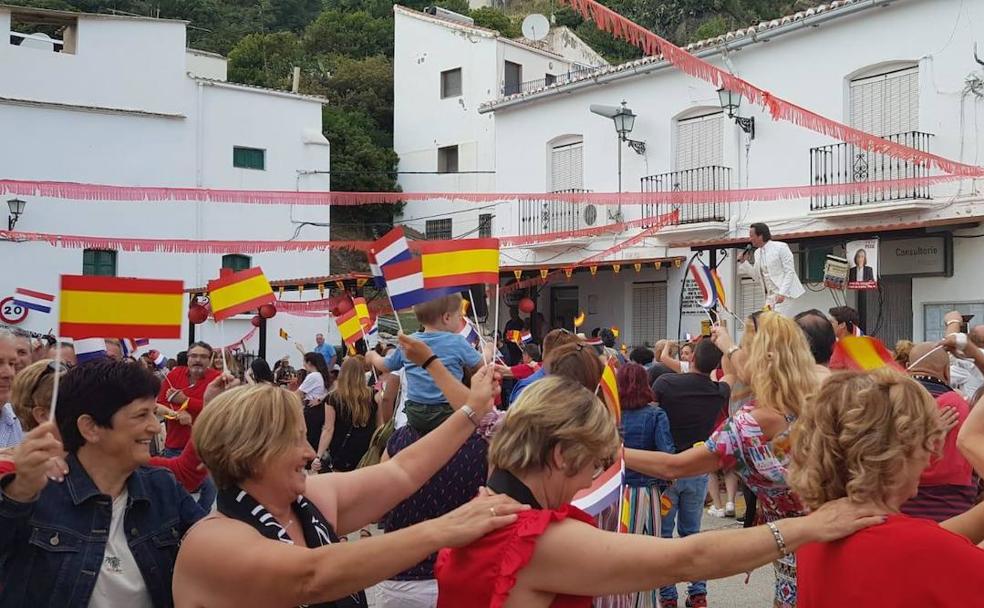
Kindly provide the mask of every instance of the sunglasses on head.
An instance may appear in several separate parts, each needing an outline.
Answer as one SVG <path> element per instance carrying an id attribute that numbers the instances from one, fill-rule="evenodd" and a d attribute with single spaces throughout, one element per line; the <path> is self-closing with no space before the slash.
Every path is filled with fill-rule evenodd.
<path id="1" fill-rule="evenodd" d="M 72 367 L 64 362 L 58 362 L 52 359 L 35 381 L 30 393 L 32 395 L 37 391 L 43 378 L 54 372 L 61 373 L 65 373 Z"/>

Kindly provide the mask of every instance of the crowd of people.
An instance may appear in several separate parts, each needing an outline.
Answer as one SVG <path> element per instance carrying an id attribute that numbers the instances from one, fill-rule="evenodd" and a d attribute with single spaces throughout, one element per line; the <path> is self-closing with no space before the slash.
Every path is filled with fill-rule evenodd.
<path id="1" fill-rule="evenodd" d="M 618 348 L 616 332 L 601 327 L 590 337 L 555 328 L 533 343 L 484 339 L 475 347 L 461 335 L 461 297 L 453 294 L 414 307 L 421 329 L 353 355 L 331 347 L 319 333 L 310 352 L 297 343 L 303 366 L 254 359 L 246 366 L 199 341 L 171 360 L 155 351 L 128 357 L 119 340 L 107 339 L 98 356 L 76 354 L 74 344 L 0 330 L 0 606 L 178 607 L 271 606 L 365 607 L 370 586 L 378 607 L 700 607 L 716 604 L 705 582 L 774 564 L 776 607 L 975 605 L 983 597 L 984 513 L 980 492 L 984 460 L 984 407 L 974 407 L 984 391 L 984 326 L 969 328 L 960 312 L 948 313 L 942 342 L 895 344 L 895 364 L 867 372 L 846 370 L 836 342 L 858 334 L 858 313 L 849 307 L 807 311 L 790 318 L 768 310 L 746 318 L 739 343 L 723 323 L 699 340 Z M 624 458 L 623 508 L 613 505 L 594 518 L 572 505 L 573 499 Z M 598 389 L 608 365 L 615 367 L 619 408 Z M 705 513 L 741 521 L 727 530 L 700 533 Z M 513 309 L 504 336 L 530 329 Z"/>

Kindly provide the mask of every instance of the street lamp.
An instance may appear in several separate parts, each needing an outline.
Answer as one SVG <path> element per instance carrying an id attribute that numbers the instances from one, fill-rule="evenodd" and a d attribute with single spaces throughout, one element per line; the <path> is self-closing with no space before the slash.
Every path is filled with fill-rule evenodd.
<path id="1" fill-rule="evenodd" d="M 646 151 L 646 142 L 629 139 L 628 135 L 633 129 L 636 116 L 628 106 L 624 99 L 619 106 L 612 106 L 593 104 L 589 107 L 591 112 L 604 117 L 612 119 L 618 139 L 618 192 L 622 193 L 622 142 L 626 142 L 637 154 L 644 155 Z M 621 203 L 619 199 L 617 216 L 621 217 Z"/>
<path id="2" fill-rule="evenodd" d="M 734 119 L 736 124 L 746 133 L 750 135 L 750 139 L 755 139 L 755 126 L 754 117 L 745 118 L 736 115 L 741 103 L 741 94 L 722 87 L 718 92 L 721 107 L 728 113 L 728 117 Z"/>
<path id="3" fill-rule="evenodd" d="M 8 217 L 8 230 L 13 230 L 20 216 L 24 211 L 26 201 L 15 198 L 7 201 L 10 215 Z"/>

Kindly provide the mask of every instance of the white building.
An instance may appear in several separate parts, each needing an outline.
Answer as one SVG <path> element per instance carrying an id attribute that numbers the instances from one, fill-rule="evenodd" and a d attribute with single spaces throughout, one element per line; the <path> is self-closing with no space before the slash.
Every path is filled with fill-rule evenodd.
<path id="1" fill-rule="evenodd" d="M 742 315 L 761 306 L 761 290 L 735 276 L 734 253 L 746 244 L 749 223 L 763 221 L 796 251 L 807 294 L 796 301 L 796 309 L 827 309 L 845 301 L 861 310 L 864 328 L 891 343 L 897 338 L 932 339 L 940 335 L 942 313 L 956 306 L 984 323 L 984 297 L 981 293 L 983 242 L 975 238 L 984 210 L 977 182 L 967 180 L 934 186 L 810 200 L 682 206 L 680 222 L 600 263 L 596 276 L 579 267 L 569 280 L 550 281 L 532 294 L 548 320 L 567 322 L 577 310 L 589 315 L 583 330 L 615 325 L 627 344 L 651 343 L 657 337 L 697 332 L 703 312 L 680 302 L 685 268 L 666 262 L 701 251 L 704 263 L 717 262 L 732 308 Z M 616 106 L 624 100 L 638 116 L 628 138 L 646 143 L 643 154 L 622 146 L 622 191 L 704 190 L 875 181 L 928 175 L 925 168 L 866 152 L 786 122 L 774 121 L 758 107 L 742 106 L 736 114 L 756 120 L 753 140 L 723 111 L 713 86 L 688 76 L 658 58 L 646 58 L 553 84 L 535 83 L 482 105 L 476 118 L 466 96 L 460 122 L 446 112 L 440 128 L 495 116 L 495 187 L 498 192 L 545 192 L 575 189 L 614 193 L 618 188 L 618 141 L 611 121 L 588 111 L 592 103 Z M 984 94 L 984 72 L 974 56 L 974 24 L 984 19 L 984 4 L 947 0 L 844 0 L 689 46 L 687 50 L 789 101 L 861 129 L 951 159 L 978 165 L 983 145 L 977 117 Z M 617 207 L 516 201 L 494 207 L 494 236 L 525 235 L 613 223 Z M 523 280 L 538 277 L 540 269 L 560 270 L 640 233 L 638 227 L 607 236 L 503 249 L 503 285 L 513 281 L 513 270 L 523 270 Z M 846 241 L 880 238 L 880 290 L 865 292 L 833 292 L 821 285 L 823 261 L 828 253 L 843 255 Z M 620 216 L 629 222 L 665 212 L 662 206 L 624 205 Z M 428 54 L 430 67 L 459 59 Z M 435 48 L 439 42 L 429 38 L 420 48 Z M 453 221 L 466 224 L 469 215 L 458 213 Z"/>
<path id="2" fill-rule="evenodd" d="M 496 131 L 494 114 L 479 114 L 481 104 L 530 87 L 530 80 L 546 83 L 573 79 L 576 74 L 607 63 L 568 29 L 537 42 L 511 40 L 492 30 L 475 26 L 465 17 L 431 15 L 395 5 L 394 102 L 394 149 L 399 156 L 400 184 L 406 192 L 496 192 L 495 149 Z M 408 202 L 399 221 L 431 238 L 490 235 L 492 210 L 461 214 L 454 211 L 455 205 L 442 201 Z"/>
<path id="3" fill-rule="evenodd" d="M 3 179 L 46 180 L 118 185 L 273 190 L 329 190 L 330 145 L 321 132 L 321 111 L 324 99 L 226 82 L 226 61 L 221 56 L 186 49 L 186 23 L 181 21 L 85 14 L 0 6 L 0 122 L 5 144 L 0 152 Z M 106 202 L 24 197 L 27 207 L 15 226 L 18 231 L 85 236 L 239 241 L 292 239 L 302 222 L 314 222 L 298 232 L 301 240 L 328 240 L 328 206 L 255 205 L 190 202 Z M 138 277 L 182 279 L 187 288 L 199 287 L 218 276 L 221 267 L 261 266 L 270 280 L 329 275 L 327 251 L 241 255 L 130 252 L 58 248 L 39 243 L 2 241 L 4 271 L 0 277 L 0 297 L 10 295 L 18 286 L 57 295 L 59 275 L 91 273 Z M 311 347 L 315 331 L 338 336 L 329 320 L 278 315 L 268 324 L 269 344 L 266 357 L 271 360 L 296 350 L 277 336 L 281 326 Z M 197 327 L 196 337 L 217 345 L 240 339 L 251 327 L 248 314 L 227 323 L 222 333 L 209 322 Z M 57 327 L 57 308 L 51 315 L 29 314 L 22 327 L 41 332 Z M 187 345 L 188 326 L 181 341 L 154 340 L 150 346 L 172 356 Z M 46 40 L 37 27 L 59 31 L 58 40 Z M 257 352 L 258 339 L 246 343 L 247 351 Z M 305 294 L 318 299 L 317 291 Z"/>

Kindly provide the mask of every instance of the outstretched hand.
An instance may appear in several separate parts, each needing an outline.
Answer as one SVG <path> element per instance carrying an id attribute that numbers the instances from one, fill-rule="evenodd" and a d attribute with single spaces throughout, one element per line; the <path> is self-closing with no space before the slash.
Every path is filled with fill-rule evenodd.
<path id="1" fill-rule="evenodd" d="M 841 539 L 865 528 L 884 523 L 885 519 L 885 511 L 869 505 L 859 505 L 846 498 L 842 498 L 824 504 L 805 518 L 814 526 L 814 539 L 819 542 L 828 542 Z"/>
<path id="2" fill-rule="evenodd" d="M 494 365 L 490 364 L 482 367 L 472 375 L 471 382 L 467 404 L 481 417 L 494 409 L 494 399 L 501 389 L 499 382 L 502 374 L 497 373 Z"/>
<path id="3" fill-rule="evenodd" d="M 515 522 L 517 518 L 517 513 L 531 509 L 528 505 L 524 505 L 505 495 L 491 495 L 487 492 L 480 491 L 478 497 L 434 521 L 438 525 L 445 547 L 462 547 L 495 530 Z"/>
<path id="4" fill-rule="evenodd" d="M 56 438 L 58 430 L 54 422 L 45 422 L 29 432 L 15 450 L 14 459 L 16 474 L 14 481 L 7 486 L 4 493 L 15 501 L 28 502 L 36 498 L 50 480 L 61 481 L 68 472 L 68 467 L 64 460 L 64 449 L 61 442 Z"/>
<path id="5" fill-rule="evenodd" d="M 223 392 L 240 384 L 239 380 L 230 374 L 224 373 L 208 384 L 204 393 L 203 398 L 204 403 L 207 404 L 213 399 Z"/>
<path id="6" fill-rule="evenodd" d="M 434 353 L 427 344 L 420 340 L 406 335 L 401 332 L 398 336 L 400 347 L 404 352 L 405 357 L 414 364 L 420 366 L 424 364 Z"/>

